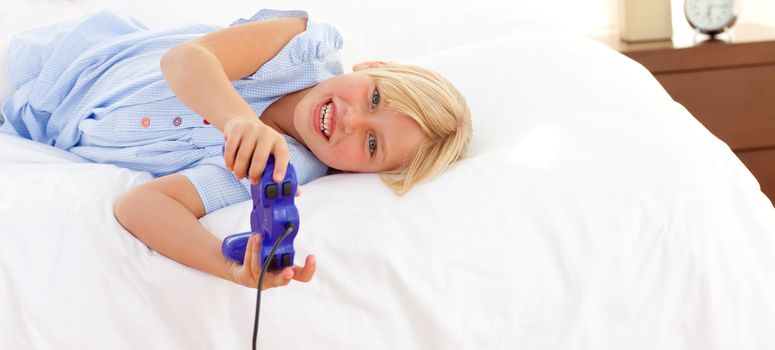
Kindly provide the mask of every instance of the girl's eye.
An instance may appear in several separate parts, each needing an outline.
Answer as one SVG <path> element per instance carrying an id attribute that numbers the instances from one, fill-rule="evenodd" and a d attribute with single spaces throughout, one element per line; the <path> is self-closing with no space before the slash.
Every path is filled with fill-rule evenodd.
<path id="1" fill-rule="evenodd" d="M 378 90 L 376 89 L 375 89 L 372 94 L 371 98 L 372 110 L 374 110 L 379 103 L 380 101 L 380 95 Z"/>
<path id="2" fill-rule="evenodd" d="M 375 138 L 373 135 L 369 134 L 368 137 L 368 144 L 370 155 L 373 157 L 375 153 L 377 145 L 377 143 Z"/>

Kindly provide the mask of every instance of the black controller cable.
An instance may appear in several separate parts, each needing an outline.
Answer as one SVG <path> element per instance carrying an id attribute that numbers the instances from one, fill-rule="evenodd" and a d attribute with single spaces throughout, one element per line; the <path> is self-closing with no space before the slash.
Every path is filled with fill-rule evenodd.
<path id="1" fill-rule="evenodd" d="M 264 275 L 275 252 L 281 242 L 294 230 L 295 226 L 291 222 L 287 227 L 286 231 L 278 238 L 273 247 L 263 263 L 261 272 L 259 278 L 257 290 L 256 307 L 254 322 L 253 336 L 252 343 L 252 349 L 256 350 L 257 346 L 257 338 L 260 308 L 262 287 Z"/>

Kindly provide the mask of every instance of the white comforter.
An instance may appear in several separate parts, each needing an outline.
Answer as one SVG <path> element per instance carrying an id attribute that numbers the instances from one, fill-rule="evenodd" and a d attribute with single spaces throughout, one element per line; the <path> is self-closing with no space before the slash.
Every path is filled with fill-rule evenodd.
<path id="1" fill-rule="evenodd" d="M 565 33 L 522 30 L 511 34 L 476 35 L 456 43 L 437 41 L 424 51 L 419 37 L 402 60 L 438 70 L 454 81 L 468 98 L 474 117 L 475 134 L 470 157 L 437 179 L 398 199 L 373 175 L 347 174 L 325 177 L 303 187 L 298 203 L 302 227 L 295 246 L 300 256 L 315 252 L 320 269 L 312 282 L 264 292 L 259 347 L 273 349 L 775 349 L 775 210 L 747 169 L 724 144 L 701 126 L 682 106 L 675 104 L 643 67 L 594 41 Z M 218 349 L 249 348 L 255 292 L 185 267 L 148 249 L 117 223 L 112 214 L 114 202 L 128 189 L 151 179 L 148 174 L 82 161 L 64 151 L 0 135 L 0 349 Z M 201 220 L 218 237 L 248 230 L 249 201 L 216 211 Z M 351 57 L 369 58 L 369 32 L 352 34 Z M 342 27 L 357 28 L 354 20 Z"/>

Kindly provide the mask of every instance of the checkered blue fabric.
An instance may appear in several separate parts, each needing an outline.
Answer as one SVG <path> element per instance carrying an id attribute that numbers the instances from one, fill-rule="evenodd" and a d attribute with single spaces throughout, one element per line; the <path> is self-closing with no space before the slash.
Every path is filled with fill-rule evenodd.
<path id="1" fill-rule="evenodd" d="M 9 77 L 15 92 L 0 108 L 6 120 L 0 131 L 67 150 L 95 162 L 108 163 L 161 176 L 174 173 L 184 174 L 194 184 L 209 212 L 250 198 L 248 180 L 239 181 L 225 169 L 222 156 L 223 135 L 177 99 L 164 79 L 159 68 L 160 57 L 172 46 L 221 28 L 213 25 L 195 25 L 169 30 L 151 30 L 131 19 L 124 19 L 109 11 L 102 11 L 83 20 L 59 24 L 30 31 L 16 36 L 8 46 Z M 273 58 L 252 75 L 234 82 L 234 86 L 259 116 L 273 102 L 285 95 L 317 84 L 342 72 L 339 51 L 342 46 L 342 38 L 333 26 L 308 20 L 307 30 L 295 37 Z M 299 183 L 303 184 L 326 174 L 328 168 L 300 143 L 286 135 Z M 241 19 L 231 24 L 281 17 L 308 17 L 304 11 L 261 10 L 249 19 Z"/>

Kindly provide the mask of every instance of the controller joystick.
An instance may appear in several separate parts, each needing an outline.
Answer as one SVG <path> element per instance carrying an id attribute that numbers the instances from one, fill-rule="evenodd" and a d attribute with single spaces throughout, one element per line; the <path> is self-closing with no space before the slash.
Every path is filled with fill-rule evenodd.
<path id="1" fill-rule="evenodd" d="M 252 208 L 250 219 L 251 231 L 230 235 L 223 240 L 222 247 L 222 252 L 225 257 L 239 264 L 243 262 L 248 240 L 252 235 L 259 234 L 263 235 L 260 257 L 262 266 L 267 260 L 266 259 L 275 244 L 292 224 L 293 229 L 278 246 L 268 264 L 269 269 L 276 270 L 293 265 L 295 254 L 293 243 L 299 229 L 299 216 L 294 200 L 298 184 L 294 167 L 289 163 L 284 179 L 279 183 L 274 182 L 272 178 L 275 162 L 274 157 L 270 156 L 268 160 L 262 177 L 259 183 L 251 186 Z"/>

